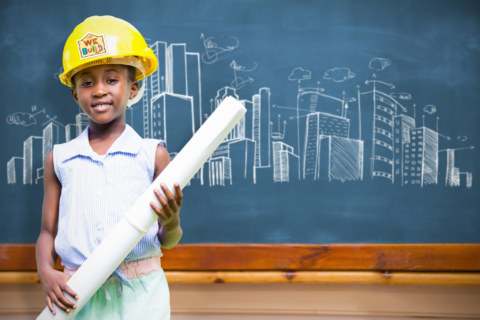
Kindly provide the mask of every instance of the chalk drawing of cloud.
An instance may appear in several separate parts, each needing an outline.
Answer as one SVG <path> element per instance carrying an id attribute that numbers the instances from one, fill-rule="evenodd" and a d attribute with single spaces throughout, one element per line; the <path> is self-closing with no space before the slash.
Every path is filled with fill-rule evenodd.
<path id="1" fill-rule="evenodd" d="M 355 77 L 355 73 L 351 72 L 349 68 L 342 68 L 334 67 L 334 68 L 327 70 L 324 74 L 323 78 L 329 80 L 331 80 L 335 82 L 343 82 L 349 79 L 351 79 Z"/>
<path id="2" fill-rule="evenodd" d="M 311 71 L 306 69 L 304 69 L 301 67 L 297 67 L 293 69 L 288 77 L 288 80 L 293 81 L 298 81 L 307 80 L 311 79 Z"/>
<path id="3" fill-rule="evenodd" d="M 376 58 L 371 59 L 369 63 L 369 68 L 376 71 L 382 71 L 387 67 L 391 65 L 391 61 L 389 59 L 385 58 L 376 57 Z"/>
<path id="4" fill-rule="evenodd" d="M 9 114 L 7 117 L 7 124 L 19 125 L 24 126 L 28 126 L 36 124 L 36 122 L 35 118 L 32 114 L 20 112 L 16 112 L 16 113 Z"/>
<path id="5" fill-rule="evenodd" d="M 436 107 L 433 105 L 426 105 L 423 110 L 426 113 L 431 115 L 435 113 L 436 113 Z"/>

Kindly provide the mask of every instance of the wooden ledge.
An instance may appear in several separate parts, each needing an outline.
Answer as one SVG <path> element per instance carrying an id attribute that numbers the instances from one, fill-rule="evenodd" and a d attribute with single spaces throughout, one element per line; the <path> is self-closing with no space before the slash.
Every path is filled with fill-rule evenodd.
<path id="1" fill-rule="evenodd" d="M 480 272 L 480 244 L 310 244 L 181 244 L 170 250 L 165 250 L 162 265 L 166 271 L 282 271 L 357 271 L 420 272 Z M 35 252 L 35 244 L 0 244 L 0 271 L 36 271 Z"/>
<path id="2" fill-rule="evenodd" d="M 370 284 L 393 285 L 470 286 L 480 286 L 480 273 L 469 273 L 465 272 L 459 273 L 433 272 L 386 272 L 364 271 L 261 271 L 254 272 L 243 271 L 165 271 L 167 279 L 170 284 L 199 284 L 232 283 L 255 284 L 262 283 L 297 283 L 326 284 Z M 39 282 L 36 272 L 0 272 L 0 284 L 18 284 L 37 283 Z"/>

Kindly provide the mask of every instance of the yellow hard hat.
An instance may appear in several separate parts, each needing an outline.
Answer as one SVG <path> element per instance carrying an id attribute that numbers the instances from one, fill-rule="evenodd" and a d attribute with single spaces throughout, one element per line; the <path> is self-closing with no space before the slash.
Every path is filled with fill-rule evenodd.
<path id="1" fill-rule="evenodd" d="M 107 64 L 116 64 L 129 65 L 136 68 L 136 81 L 140 80 L 148 76 L 154 72 L 158 66 L 158 62 L 153 50 L 149 47 L 141 34 L 136 28 L 126 21 L 112 16 L 93 16 L 86 19 L 81 23 L 77 25 L 65 43 L 63 54 L 63 67 L 64 71 L 60 76 L 60 81 L 67 86 L 72 86 L 71 78 L 78 72 L 83 69 L 96 65 Z"/>

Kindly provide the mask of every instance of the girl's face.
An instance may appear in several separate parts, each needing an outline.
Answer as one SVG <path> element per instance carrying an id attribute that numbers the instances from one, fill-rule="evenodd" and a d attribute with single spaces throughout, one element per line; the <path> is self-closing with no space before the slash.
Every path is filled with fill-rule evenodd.
<path id="1" fill-rule="evenodd" d="M 72 89 L 72 94 L 74 99 L 81 108 L 89 117 L 91 124 L 108 124 L 118 121 L 125 121 L 125 115 L 128 99 L 134 98 L 138 92 L 138 82 L 129 80 L 129 76 L 128 67 L 121 65 L 100 65 L 84 69 L 74 76 L 74 80 L 75 85 Z"/>

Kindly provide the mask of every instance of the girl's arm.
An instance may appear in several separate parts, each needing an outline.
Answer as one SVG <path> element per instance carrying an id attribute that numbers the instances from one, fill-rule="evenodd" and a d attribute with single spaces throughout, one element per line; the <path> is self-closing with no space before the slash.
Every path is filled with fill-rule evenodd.
<path id="1" fill-rule="evenodd" d="M 75 303 L 66 298 L 63 292 L 65 292 L 76 299 L 78 298 L 76 294 L 66 283 L 69 278 L 67 274 L 53 269 L 57 258 L 54 246 L 54 240 L 57 233 L 58 217 L 59 202 L 61 190 L 61 185 L 54 171 L 53 158 L 53 152 L 50 152 L 46 158 L 44 166 L 44 196 L 42 210 L 42 221 L 40 234 L 37 241 L 36 250 L 36 254 L 38 275 L 43 287 L 46 297 L 47 304 L 51 312 L 55 314 L 54 304 L 64 311 L 69 312 L 71 308 L 76 308 Z"/>
<path id="2" fill-rule="evenodd" d="M 166 198 L 162 196 L 159 190 L 155 190 L 155 194 L 163 209 L 159 209 L 152 201 L 150 204 L 153 210 L 157 213 L 158 217 L 159 230 L 158 235 L 162 248 L 169 249 L 177 245 L 183 234 L 180 224 L 180 220 L 179 213 L 183 198 L 183 195 L 180 187 L 177 182 L 175 185 L 175 195 L 164 185 L 160 186 L 166 197 Z M 155 166 L 154 179 L 158 176 L 169 163 L 170 159 L 168 152 L 164 147 L 158 146 L 156 151 Z"/>

